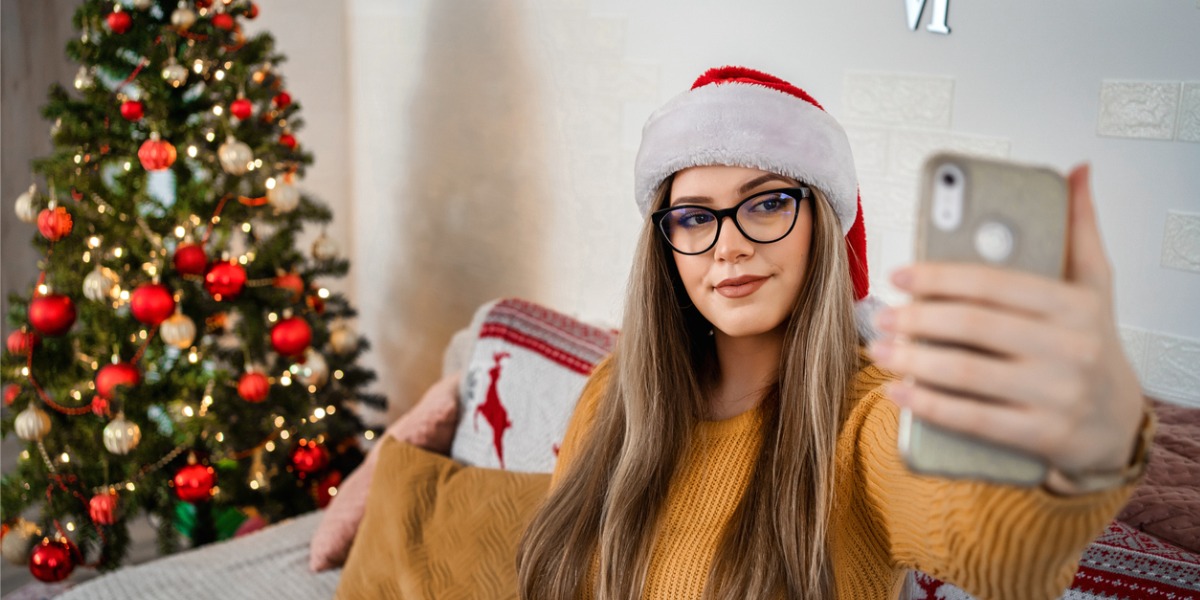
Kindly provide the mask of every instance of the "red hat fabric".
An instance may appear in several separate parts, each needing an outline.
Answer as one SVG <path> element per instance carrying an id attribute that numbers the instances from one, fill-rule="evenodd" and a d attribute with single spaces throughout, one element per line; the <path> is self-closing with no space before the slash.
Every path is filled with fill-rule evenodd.
<path id="1" fill-rule="evenodd" d="M 848 139 L 841 125 L 807 92 L 777 77 L 745 67 L 727 66 L 708 70 L 698 78 L 687 92 L 681 93 L 652 114 L 645 125 L 635 165 L 635 196 L 643 217 L 651 213 L 654 196 L 663 181 L 676 172 L 693 166 L 720 165 L 749 167 L 784 175 L 820 189 L 837 215 L 845 238 L 855 299 L 860 305 L 860 332 L 875 301 L 870 297 L 865 233 L 855 167 Z"/>

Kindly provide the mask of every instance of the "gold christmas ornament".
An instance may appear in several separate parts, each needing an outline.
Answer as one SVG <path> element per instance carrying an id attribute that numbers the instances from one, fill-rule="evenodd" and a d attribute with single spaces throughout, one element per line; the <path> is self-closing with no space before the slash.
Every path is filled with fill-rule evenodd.
<path id="1" fill-rule="evenodd" d="M 357 346 L 357 335 L 351 327 L 343 322 L 337 322 L 330 331 L 330 346 L 333 351 L 338 354 L 346 354 L 353 351 Z"/>
<path id="2" fill-rule="evenodd" d="M 154 4 L 154 0 L 133 0 L 132 4 L 134 8 L 141 10 L 145 10 L 149 8 Z"/>
<path id="3" fill-rule="evenodd" d="M 19 219 L 27 223 L 36 223 L 40 211 L 35 208 L 34 203 L 34 198 L 36 195 L 37 186 L 33 183 L 26 192 L 21 194 L 16 200 L 14 210 Z"/>
<path id="4" fill-rule="evenodd" d="M 106 448 L 114 454 L 121 455 L 127 454 L 138 446 L 141 436 L 141 431 L 137 424 L 126 420 L 122 411 L 103 429 L 103 442 Z"/>
<path id="5" fill-rule="evenodd" d="M 219 162 L 224 170 L 231 175 L 241 175 L 247 172 L 250 164 L 253 160 L 253 154 L 249 146 L 230 135 L 224 144 L 219 147 L 218 152 Z"/>
<path id="6" fill-rule="evenodd" d="M 98 265 L 85 278 L 82 286 L 85 297 L 93 301 L 106 302 L 112 299 L 113 290 L 119 285 L 119 275 L 111 269 Z"/>
<path id="7" fill-rule="evenodd" d="M 269 190 L 267 194 L 268 201 L 275 209 L 281 213 L 285 213 L 290 212 L 298 206 L 300 199 L 300 194 L 296 187 L 292 184 L 283 180 L 283 178 L 277 178 L 274 187 Z"/>
<path id="8" fill-rule="evenodd" d="M 32 522 L 19 518 L 12 525 L 10 531 L 4 536 L 0 552 L 10 563 L 27 567 L 33 540 L 38 533 L 38 527 Z"/>
<path id="9" fill-rule="evenodd" d="M 312 255 L 315 259 L 323 261 L 331 260 L 337 257 L 338 251 L 338 247 L 336 243 L 323 232 L 314 242 L 311 249 Z"/>
<path id="10" fill-rule="evenodd" d="M 181 87 L 186 82 L 188 75 L 187 69 L 178 63 L 174 56 L 171 56 L 161 71 L 162 78 L 168 82 L 172 87 L 177 88 Z"/>
<path id="11" fill-rule="evenodd" d="M 74 86 L 77 90 L 82 91 L 93 88 L 95 82 L 94 77 L 90 69 L 85 66 L 81 66 L 77 72 L 74 79 Z"/>
<path id="12" fill-rule="evenodd" d="M 30 404 L 27 408 L 17 415 L 14 426 L 15 432 L 22 439 L 28 441 L 37 441 L 42 439 L 49 431 L 51 427 L 51 423 L 48 415 L 43 411 L 32 404 Z"/>
<path id="13" fill-rule="evenodd" d="M 176 10 L 171 13 L 171 25 L 182 30 L 187 30 L 194 24 L 197 18 L 196 13 L 189 8 L 185 0 L 181 0 Z"/>
<path id="14" fill-rule="evenodd" d="M 192 319 L 178 311 L 166 319 L 160 326 L 160 333 L 164 341 L 180 349 L 186 349 L 190 347 L 195 339 L 196 331 L 196 326 Z"/>
<path id="15" fill-rule="evenodd" d="M 310 348 L 305 353 L 305 361 L 301 368 L 299 375 L 300 381 L 306 385 L 310 385 L 321 387 L 328 381 L 329 369 L 326 359 L 318 352 Z"/>

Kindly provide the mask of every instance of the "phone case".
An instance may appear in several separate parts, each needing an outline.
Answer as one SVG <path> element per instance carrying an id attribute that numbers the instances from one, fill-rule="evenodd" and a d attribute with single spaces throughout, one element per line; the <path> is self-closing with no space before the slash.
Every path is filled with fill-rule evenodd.
<path id="1" fill-rule="evenodd" d="M 982 262 L 1058 278 L 1064 275 L 1068 194 L 1064 178 L 1051 169 L 941 152 L 926 161 L 921 180 L 915 258 L 920 261 Z M 969 437 L 920 421 L 905 408 L 901 413 L 898 443 L 901 455 L 913 472 L 1030 486 L 1043 482 L 1047 466 L 1038 458 L 1005 446 Z M 934 211 L 945 209 L 946 174 L 962 178 L 961 209 L 957 225 L 947 228 L 947 213 L 937 216 Z"/>

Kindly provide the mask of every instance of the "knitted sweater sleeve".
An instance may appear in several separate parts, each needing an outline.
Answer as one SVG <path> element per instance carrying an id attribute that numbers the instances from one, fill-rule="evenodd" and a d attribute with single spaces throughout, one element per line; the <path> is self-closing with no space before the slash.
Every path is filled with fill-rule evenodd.
<path id="1" fill-rule="evenodd" d="M 849 468 L 858 483 L 851 488 L 865 495 L 863 518 L 898 569 L 916 569 L 955 584 L 980 599 L 1019 598 L 1023 599 L 1058 598 L 1071 583 L 1083 551 L 1113 519 L 1132 491 L 1133 485 L 1086 495 L 1070 497 L 1057 496 L 1039 487 L 1024 488 L 964 480 L 955 480 L 915 475 L 907 469 L 897 449 L 899 408 L 883 395 L 882 383 L 890 377 L 870 365 L 857 376 L 860 398 L 842 430 L 840 454 L 843 450 L 855 458 Z"/>
<path id="2" fill-rule="evenodd" d="M 595 419 L 600 400 L 607 386 L 612 366 L 612 357 L 607 357 L 597 364 L 586 383 L 569 421 L 557 454 L 556 463 L 551 477 L 550 490 L 555 489 L 578 453 L 586 433 L 590 430 Z"/>

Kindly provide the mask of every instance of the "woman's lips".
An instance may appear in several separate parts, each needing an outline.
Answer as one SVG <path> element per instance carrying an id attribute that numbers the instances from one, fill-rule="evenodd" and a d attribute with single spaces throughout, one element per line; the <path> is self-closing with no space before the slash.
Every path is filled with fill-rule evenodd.
<path id="1" fill-rule="evenodd" d="M 768 277 L 746 276 L 735 278 L 727 279 L 719 283 L 715 288 L 716 292 L 721 295 L 728 298 L 739 298 L 747 296 L 758 290 L 767 281 Z"/>

